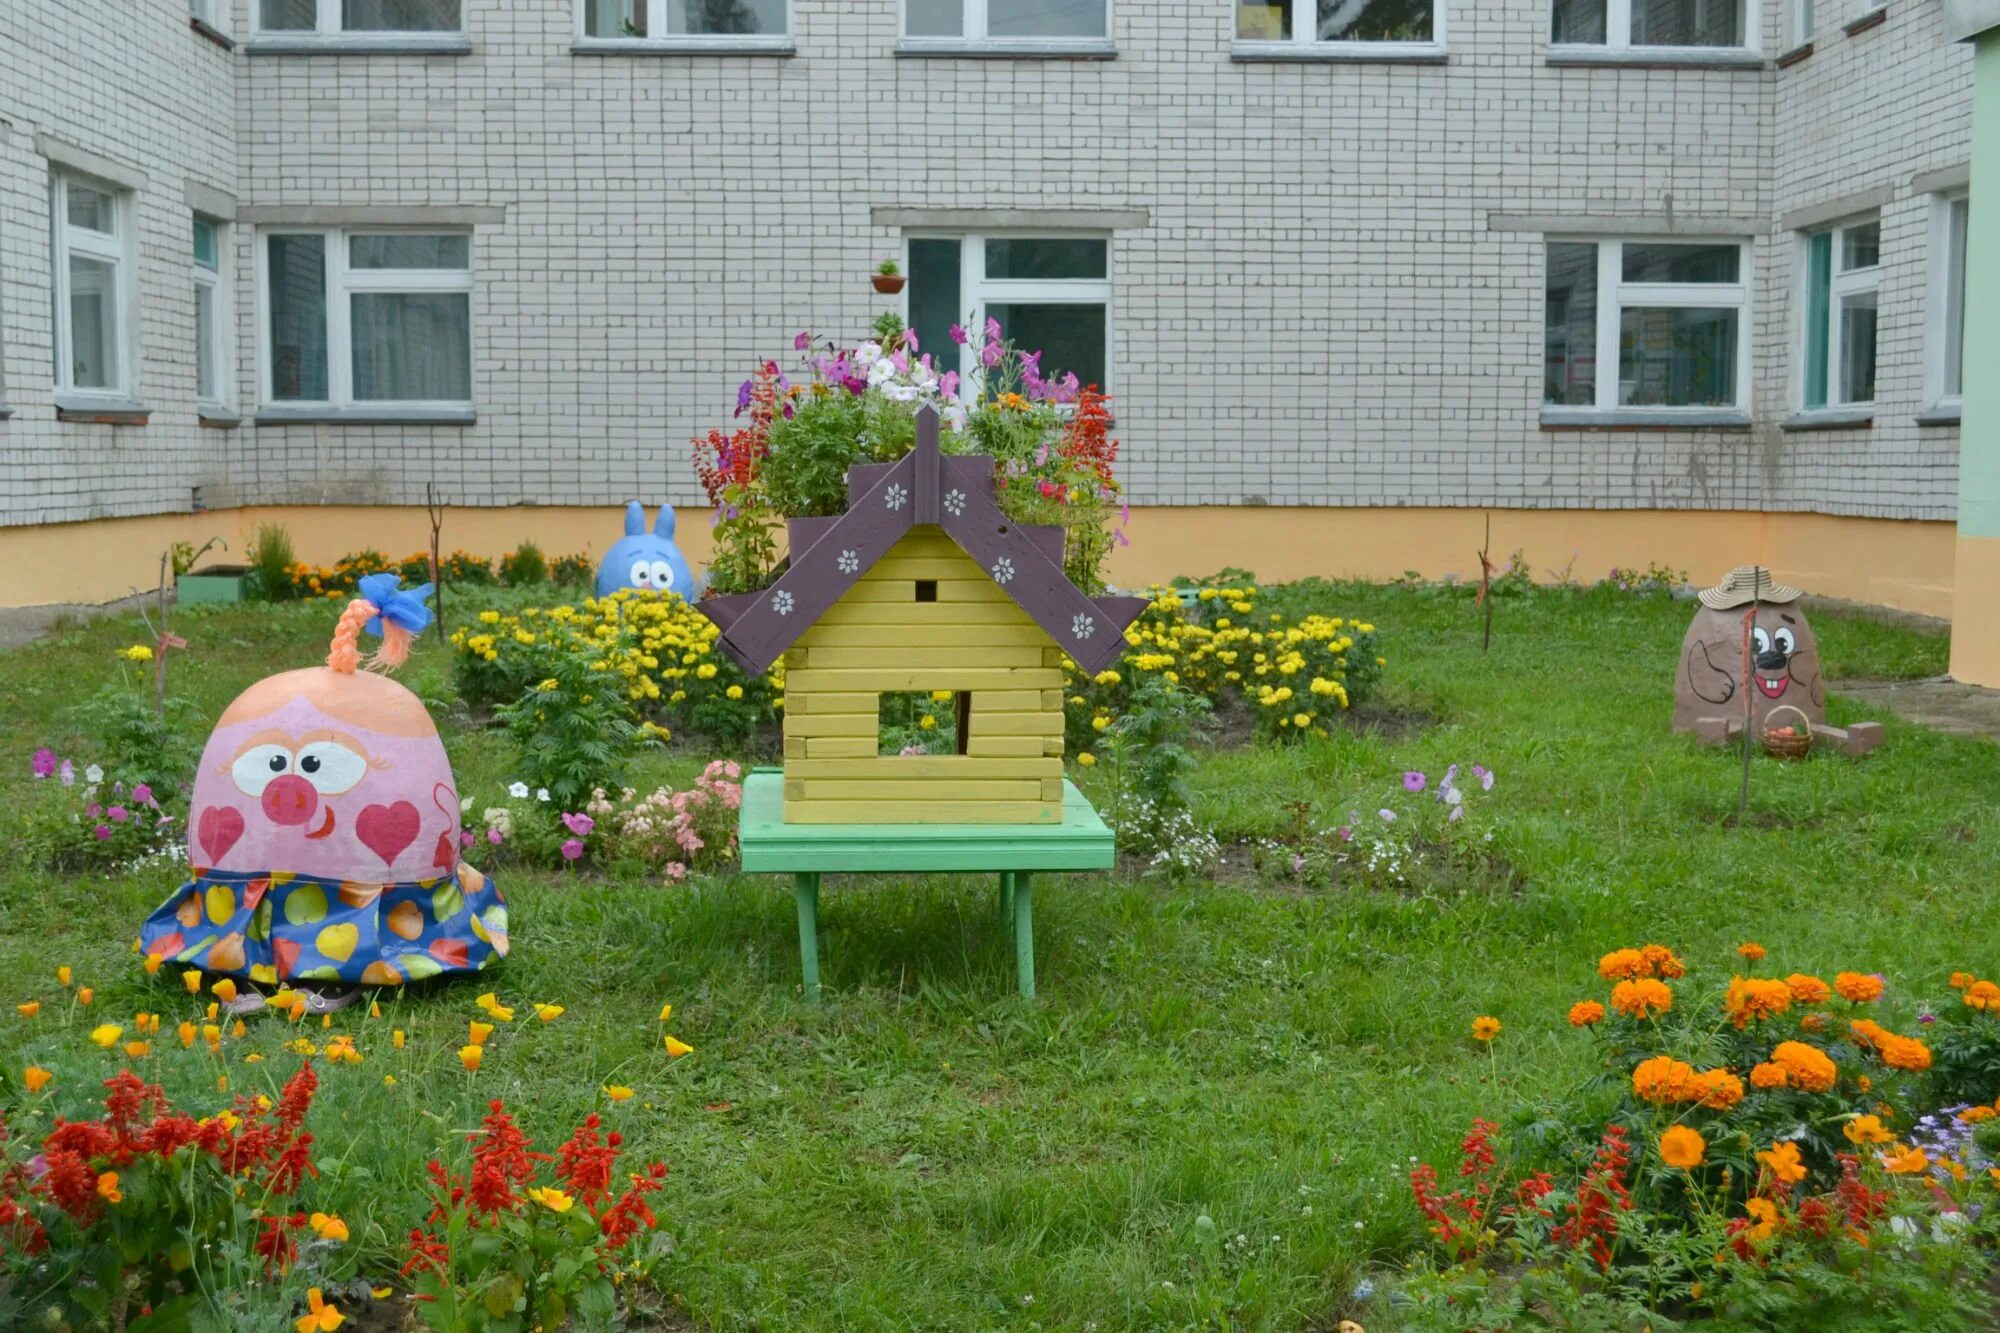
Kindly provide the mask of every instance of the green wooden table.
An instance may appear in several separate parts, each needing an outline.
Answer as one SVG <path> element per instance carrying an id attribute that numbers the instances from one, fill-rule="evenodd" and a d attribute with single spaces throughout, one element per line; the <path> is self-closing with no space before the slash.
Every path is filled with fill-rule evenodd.
<path id="1" fill-rule="evenodd" d="M 1032 910 L 1032 873 L 1108 869 L 1115 863 L 1115 838 L 1098 814 L 1072 783 L 1064 781 L 1063 822 L 1057 825 L 787 824 L 782 819 L 783 770 L 768 767 L 752 770 L 743 787 L 739 834 L 742 869 L 747 873 L 792 873 L 795 877 L 803 979 L 806 996 L 816 1003 L 820 994 L 817 911 L 821 876 L 833 873 L 999 873 L 1001 914 L 1014 933 L 1020 994 L 1031 999 L 1035 993 Z"/>

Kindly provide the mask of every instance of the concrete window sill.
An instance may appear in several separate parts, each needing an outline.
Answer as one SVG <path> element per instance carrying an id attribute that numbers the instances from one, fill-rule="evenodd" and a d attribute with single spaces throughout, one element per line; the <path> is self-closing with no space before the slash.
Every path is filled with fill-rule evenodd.
<path id="1" fill-rule="evenodd" d="M 13 410 L 9 405 L 4 402 L 0 402 L 0 420 L 5 420 L 13 415 Z"/>
<path id="2" fill-rule="evenodd" d="M 1852 37 L 1885 23 L 1887 18 L 1887 4 L 1845 25 L 1842 30 L 1846 36 Z"/>
<path id="3" fill-rule="evenodd" d="M 1746 70 L 1761 70 L 1767 62 L 1760 53 L 1738 48 L 1716 48 L 1639 47 L 1623 49 L 1576 45 L 1549 47 L 1546 58 L 1547 65 L 1561 67 Z"/>
<path id="4" fill-rule="evenodd" d="M 1113 60 L 1118 54 L 1115 44 L 1107 39 L 1025 41 L 906 38 L 899 41 L 895 54 L 902 58 L 1096 60 Z"/>
<path id="5" fill-rule="evenodd" d="M 422 407 L 375 408 L 303 405 L 266 407 L 257 412 L 254 423 L 260 426 L 301 424 L 450 426 L 476 424 L 476 409 L 453 407 L 426 408 Z"/>
<path id="6" fill-rule="evenodd" d="M 243 49 L 250 56 L 298 56 L 469 55 L 473 49 L 470 37 L 460 34 L 399 34 L 388 36 L 341 34 L 326 36 L 265 34 L 255 38 Z"/>
<path id="7" fill-rule="evenodd" d="M 55 399 L 57 421 L 75 423 L 145 426 L 149 421 L 151 408 L 132 400 L 118 397 L 58 394 Z"/>
<path id="8" fill-rule="evenodd" d="M 189 22 L 190 29 L 197 34 L 226 51 L 234 50 L 235 42 L 224 33 L 200 18 L 190 17 Z"/>
<path id="9" fill-rule="evenodd" d="M 659 39 L 581 38 L 572 43 L 571 54 L 579 56 L 684 57 L 691 56 L 792 56 L 796 54 L 796 42 L 790 35 L 753 36 L 716 38 Z"/>
<path id="10" fill-rule="evenodd" d="M 205 428 L 232 430 L 238 428 L 242 423 L 243 419 L 241 415 L 227 408 L 217 405 L 204 404 L 197 407 L 198 425 Z"/>
<path id="11" fill-rule="evenodd" d="M 1864 407 L 1801 411 L 1780 422 L 1780 429 L 1787 433 L 1869 428 L 1873 425 L 1874 411 L 1872 406 Z"/>
<path id="12" fill-rule="evenodd" d="M 1392 43 L 1388 42 L 1347 43 L 1333 42 L 1306 44 L 1280 41 L 1236 41 L 1231 48 L 1231 61 L 1239 63 L 1271 62 L 1276 63 L 1382 64 L 1444 65 L 1450 62 L 1446 46 L 1431 42 Z"/>
<path id="13" fill-rule="evenodd" d="M 1945 403 L 1932 406 L 1921 413 L 1915 418 L 1916 424 L 1922 427 L 1958 426 L 1962 424 L 1962 406 L 1957 403 Z"/>
<path id="14" fill-rule="evenodd" d="M 1735 410 L 1693 409 L 1670 410 L 1638 409 L 1606 411 L 1588 408 L 1543 407 L 1539 423 L 1544 431 L 1578 430 L 1589 431 L 1648 430 L 1748 431 L 1752 425 L 1749 413 Z"/>
<path id="15" fill-rule="evenodd" d="M 1816 48 L 1813 42 L 1808 41 L 1783 54 L 1776 59 L 1775 64 L 1778 69 L 1786 69 L 1803 62 L 1814 54 Z"/>

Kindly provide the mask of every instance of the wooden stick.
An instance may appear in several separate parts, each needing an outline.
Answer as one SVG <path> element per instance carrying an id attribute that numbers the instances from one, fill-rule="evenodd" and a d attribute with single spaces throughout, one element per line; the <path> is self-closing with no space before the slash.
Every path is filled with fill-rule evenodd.
<path id="1" fill-rule="evenodd" d="M 441 644 L 445 637 L 443 582 L 441 577 L 440 538 L 443 510 L 437 500 L 435 481 L 426 481 L 426 507 L 430 525 L 429 568 L 436 610 L 434 621 L 435 636 Z"/>

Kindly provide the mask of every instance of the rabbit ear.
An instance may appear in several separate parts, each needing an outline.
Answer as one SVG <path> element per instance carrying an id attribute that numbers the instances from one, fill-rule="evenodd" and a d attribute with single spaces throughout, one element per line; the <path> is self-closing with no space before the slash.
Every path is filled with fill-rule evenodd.
<path id="1" fill-rule="evenodd" d="M 676 514 L 671 504 L 663 504 L 659 509 L 654 530 L 655 535 L 664 539 L 673 539 L 676 527 Z"/>
<path id="2" fill-rule="evenodd" d="M 625 526 L 625 536 L 641 536 L 645 530 L 645 524 L 643 510 L 641 503 L 635 500 L 628 503 Z"/>

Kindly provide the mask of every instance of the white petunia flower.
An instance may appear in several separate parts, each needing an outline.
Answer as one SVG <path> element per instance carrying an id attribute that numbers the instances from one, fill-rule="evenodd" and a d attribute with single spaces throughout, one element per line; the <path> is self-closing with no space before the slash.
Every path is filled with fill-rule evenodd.
<path id="1" fill-rule="evenodd" d="M 549 791 L 546 787 L 536 789 L 535 798 L 538 802 L 545 803 L 549 802 L 551 798 Z"/>
<path id="2" fill-rule="evenodd" d="M 515 799 L 524 799 L 529 796 L 530 790 L 527 784 L 521 781 L 515 781 L 508 786 L 508 795 Z"/>
<path id="3" fill-rule="evenodd" d="M 104 777 L 104 771 L 99 765 L 91 764 L 85 769 L 84 774 L 85 781 L 89 784 L 94 785 L 101 783 Z"/>

